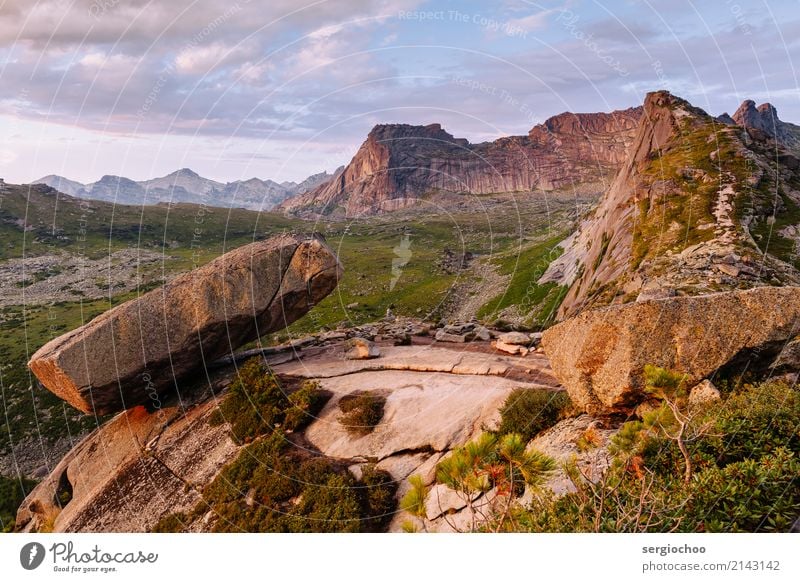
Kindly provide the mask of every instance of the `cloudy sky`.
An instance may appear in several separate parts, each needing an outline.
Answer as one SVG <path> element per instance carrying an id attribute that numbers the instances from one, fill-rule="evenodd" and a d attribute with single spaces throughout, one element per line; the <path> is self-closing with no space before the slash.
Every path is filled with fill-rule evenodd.
<path id="1" fill-rule="evenodd" d="M 208 177 L 225 181 L 253 177 L 294 180 L 347 162 L 374 123 L 440 123 L 454 135 L 478 141 L 527 132 L 531 126 L 560 111 L 605 111 L 638 105 L 647 91 L 666 88 L 715 114 L 734 110 L 744 98 L 773 102 L 784 120 L 800 122 L 800 2 L 796 0 L 567 0 L 557 1 L 497 0 L 492 2 L 397 0 L 0 0 L 0 176 L 11 182 L 25 182 L 52 173 L 87 182 L 112 173 L 143 180 L 187 166 Z"/>

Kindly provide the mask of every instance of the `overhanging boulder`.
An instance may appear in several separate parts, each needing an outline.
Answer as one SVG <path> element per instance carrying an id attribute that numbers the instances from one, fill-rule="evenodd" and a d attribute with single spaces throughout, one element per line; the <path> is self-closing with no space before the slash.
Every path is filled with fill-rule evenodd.
<path id="1" fill-rule="evenodd" d="M 178 380 L 261 335 L 281 329 L 298 319 L 335 288 L 342 270 L 333 252 L 320 239 L 283 235 L 242 247 L 221 256 L 204 266 L 179 276 L 166 285 L 107 311 L 87 324 L 47 343 L 32 356 L 28 365 L 44 386 L 79 410 L 88 413 L 106 414 L 155 401 Z"/>

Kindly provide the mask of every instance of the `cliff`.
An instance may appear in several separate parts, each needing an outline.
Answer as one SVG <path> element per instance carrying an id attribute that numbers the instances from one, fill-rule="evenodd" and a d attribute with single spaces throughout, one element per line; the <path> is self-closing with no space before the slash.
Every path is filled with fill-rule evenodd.
<path id="1" fill-rule="evenodd" d="M 348 165 L 331 180 L 306 193 L 286 200 L 280 207 L 293 214 L 342 214 L 354 216 L 384 212 L 417 204 L 419 200 L 440 192 L 479 194 L 511 192 L 549 191 L 571 188 L 600 192 L 625 158 L 642 110 L 638 107 L 615 112 L 586 114 L 562 113 L 531 129 L 528 135 L 505 137 L 492 142 L 470 144 L 467 140 L 455 138 L 438 124 L 419 126 L 397 124 L 376 126 Z"/>
<path id="2" fill-rule="evenodd" d="M 561 244 L 566 252 L 549 266 L 539 283 L 552 282 L 570 286 L 558 313 L 562 318 L 591 307 L 684 294 L 692 295 L 771 284 L 796 284 L 799 280 L 796 266 L 796 223 L 800 222 L 797 163 L 774 124 L 770 134 L 764 117 L 775 114 L 770 105 L 755 109 L 746 101 L 734 117 L 735 124 L 725 123 L 664 90 L 647 95 L 642 119 L 626 161 L 593 213 L 584 220 L 575 234 Z M 778 223 L 782 229 L 769 228 Z"/>

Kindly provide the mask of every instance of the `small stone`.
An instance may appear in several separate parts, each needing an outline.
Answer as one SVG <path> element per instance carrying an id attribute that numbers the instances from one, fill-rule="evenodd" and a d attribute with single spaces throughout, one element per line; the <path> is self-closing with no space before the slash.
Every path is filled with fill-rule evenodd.
<path id="1" fill-rule="evenodd" d="M 706 379 L 694 386 L 690 391 L 688 402 L 690 407 L 708 404 L 712 402 L 720 400 L 720 393 L 713 383 Z"/>
<path id="2" fill-rule="evenodd" d="M 501 342 L 505 344 L 525 346 L 529 345 L 531 341 L 530 335 L 525 333 L 519 332 L 507 332 L 498 336 L 498 342 Z"/>
<path id="3" fill-rule="evenodd" d="M 362 338 L 353 338 L 346 343 L 350 347 L 345 354 L 345 359 L 354 360 L 372 359 L 380 356 L 381 354 L 379 347 L 369 340 Z"/>
<path id="4" fill-rule="evenodd" d="M 347 304 L 346 307 L 348 309 L 354 309 L 358 307 L 360 303 L 356 302 L 352 302 L 354 303 Z"/>
<path id="5" fill-rule="evenodd" d="M 492 342 L 492 347 L 498 350 L 514 355 L 527 355 L 528 351 L 524 346 L 506 343 L 499 339 Z"/>
<path id="6" fill-rule="evenodd" d="M 729 276 L 734 277 L 738 277 L 740 273 L 740 269 L 733 265 L 723 263 L 716 266 L 719 271 Z"/>
<path id="7" fill-rule="evenodd" d="M 474 331 L 474 339 L 481 341 L 487 341 L 491 340 L 491 335 L 490 331 L 486 328 L 482 326 L 477 326 Z"/>
<path id="8" fill-rule="evenodd" d="M 440 342 L 459 343 L 465 343 L 467 339 L 466 335 L 459 335 L 447 332 L 443 329 L 436 331 L 435 339 Z"/>

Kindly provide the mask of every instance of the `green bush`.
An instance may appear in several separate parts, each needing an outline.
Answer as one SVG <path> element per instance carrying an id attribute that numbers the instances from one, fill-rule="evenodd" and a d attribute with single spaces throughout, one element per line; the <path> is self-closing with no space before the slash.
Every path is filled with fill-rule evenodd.
<path id="1" fill-rule="evenodd" d="M 297 505 L 291 511 L 291 520 L 290 531 L 331 533 L 336 532 L 360 532 L 362 525 L 362 508 L 354 478 L 348 473 L 338 473 L 328 470 L 324 475 L 324 480 L 316 483 L 307 483 Z"/>
<path id="2" fill-rule="evenodd" d="M 800 395 L 796 389 L 779 382 L 768 382 L 758 385 L 748 385 L 732 393 L 719 404 L 706 410 L 693 421 L 704 428 L 685 443 L 695 468 L 688 485 L 681 477 L 683 461 L 675 441 L 656 428 L 658 424 L 650 420 L 627 422 L 615 436 L 609 451 L 616 458 L 611 468 L 598 483 L 588 483 L 573 466 L 567 470 L 577 490 L 558 498 L 553 496 L 536 499 L 529 508 L 517 510 L 512 520 L 520 531 L 576 532 L 589 531 L 618 532 L 672 531 L 695 532 L 787 532 L 800 514 L 799 458 Z M 664 410 L 657 410 L 650 414 L 656 419 Z"/>
<path id="3" fill-rule="evenodd" d="M 330 398 L 330 394 L 320 389 L 318 381 L 305 381 L 300 389 L 290 394 L 288 398 L 291 407 L 286 410 L 283 425 L 285 429 L 296 431 L 305 427 L 316 418 L 316 416 Z"/>
<path id="4" fill-rule="evenodd" d="M 774 452 L 757 459 L 749 459 L 729 464 L 724 467 L 703 471 L 693 483 L 686 513 L 690 520 L 686 529 L 694 531 L 725 532 L 787 532 L 800 514 L 800 462 L 796 454 L 785 448 L 776 448 Z"/>
<path id="5" fill-rule="evenodd" d="M 231 384 L 229 392 L 224 398 L 211 419 L 212 424 L 230 423 L 234 440 L 240 444 L 249 442 L 259 436 L 270 433 L 277 425 L 289 430 L 300 430 L 312 421 L 330 397 L 328 393 L 320 389 L 318 383 L 309 381 L 296 391 L 288 394 L 260 357 L 249 359 L 239 370 L 236 378 Z"/>
<path id="6" fill-rule="evenodd" d="M 228 422 L 231 426 L 231 431 L 235 440 L 239 443 L 249 442 L 257 436 L 271 432 L 275 424 L 282 422 L 284 411 L 292 405 L 275 377 L 259 357 L 249 360 L 239 368 L 236 378 L 231 384 L 228 395 L 223 399 L 211 422 Z"/>
<path id="7" fill-rule="evenodd" d="M 364 514 L 368 516 L 363 525 L 365 531 L 379 532 L 383 530 L 391 519 L 395 511 L 397 504 L 395 496 L 398 488 L 397 484 L 388 472 L 378 469 L 372 463 L 362 467 L 362 476 L 360 481 L 361 495 L 364 505 Z"/>
<path id="8" fill-rule="evenodd" d="M 20 505 L 24 499 L 36 485 L 35 481 L 25 478 L 11 478 L 0 475 L 0 532 L 9 532 L 13 530 L 17 511 Z"/>
<path id="9" fill-rule="evenodd" d="M 566 392 L 556 392 L 545 390 L 518 388 L 509 395 L 501 409 L 501 421 L 497 432 L 501 435 L 514 433 L 519 434 L 526 440 L 530 440 L 542 431 L 555 425 L 571 409 L 572 403 Z"/>
<path id="10" fill-rule="evenodd" d="M 174 514 L 161 519 L 153 531 L 181 531 L 188 524 L 210 510 L 217 517 L 213 529 L 219 532 L 349 532 L 382 530 L 394 512 L 396 485 L 388 474 L 369 465 L 365 466 L 361 480 L 356 480 L 346 468 L 326 457 L 312 457 L 298 448 L 293 448 L 284 433 L 277 431 L 245 447 L 233 462 L 227 465 L 203 491 L 203 500 L 190 515 Z"/>
<path id="11" fill-rule="evenodd" d="M 358 391 L 340 398 L 339 407 L 343 414 L 338 421 L 352 434 L 363 435 L 369 434 L 380 422 L 383 417 L 386 398 L 379 394 Z"/>
<path id="12" fill-rule="evenodd" d="M 721 436 L 701 442 L 701 451 L 715 458 L 718 464 L 723 465 L 768 454 L 780 447 L 784 447 L 800 456 L 800 391 L 782 382 L 766 382 L 768 383 L 746 385 L 732 394 L 713 411 L 714 433 Z"/>

